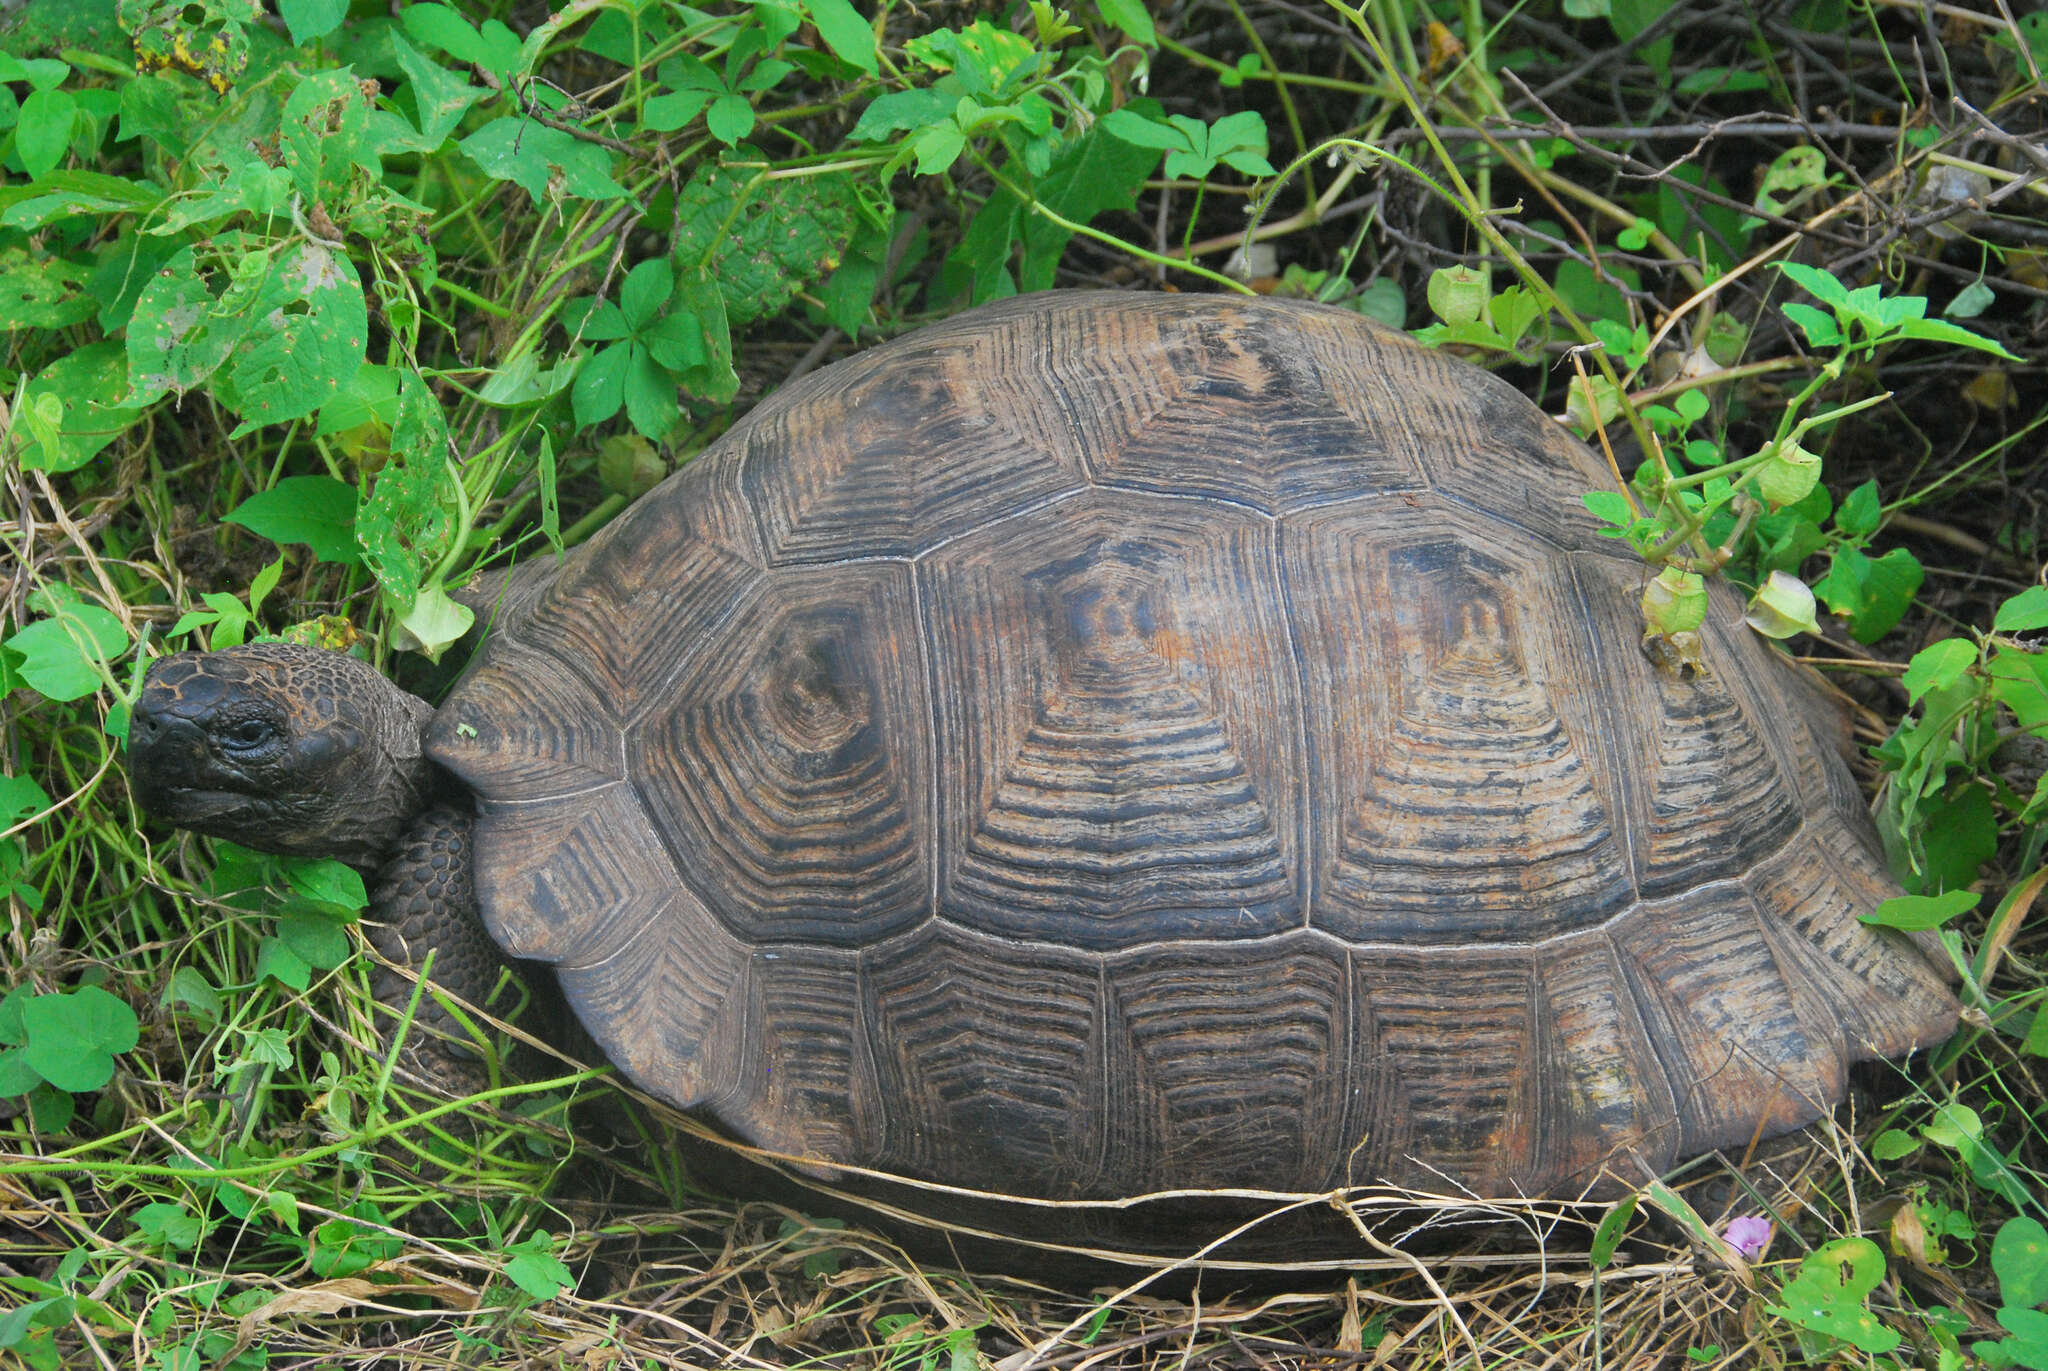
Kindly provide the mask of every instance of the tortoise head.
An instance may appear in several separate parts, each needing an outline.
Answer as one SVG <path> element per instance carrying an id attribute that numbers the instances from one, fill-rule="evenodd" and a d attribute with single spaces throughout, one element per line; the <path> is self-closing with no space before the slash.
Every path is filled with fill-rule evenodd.
<path id="1" fill-rule="evenodd" d="M 178 653 L 155 662 L 132 711 L 129 738 L 131 784 L 144 811 L 173 824 L 271 853 L 337 857 L 360 868 L 372 867 L 388 852 L 406 822 L 428 804 L 436 780 L 422 752 L 421 735 L 432 707 L 396 687 L 372 668 L 341 653 L 272 642 L 208 653 Z"/>

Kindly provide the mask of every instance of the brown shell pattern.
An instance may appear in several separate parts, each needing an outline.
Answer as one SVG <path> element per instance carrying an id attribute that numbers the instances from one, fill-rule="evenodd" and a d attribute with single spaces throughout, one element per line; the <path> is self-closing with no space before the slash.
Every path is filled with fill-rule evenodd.
<path id="1" fill-rule="evenodd" d="M 1609 481 L 1603 465 L 1501 382 L 1343 312 L 1263 301 L 1054 294 L 1005 302 L 875 349 L 790 385 L 594 539 L 490 645 L 436 722 L 431 752 L 476 788 L 479 895 L 493 930 L 516 954 L 551 961 L 592 1033 L 638 1083 L 780 1152 L 1008 1192 L 1086 1198 L 1192 1186 L 1307 1188 L 1380 1181 L 1490 1193 L 1558 1191 L 1808 1122 L 1840 1095 L 1847 1063 L 1938 1039 L 1956 1015 L 1942 977 L 1914 947 L 1855 918 L 1893 892 L 1817 706 L 1717 593 L 1699 674 L 1664 675 L 1639 650 L 1640 565 L 1596 534 L 1578 496 Z"/>

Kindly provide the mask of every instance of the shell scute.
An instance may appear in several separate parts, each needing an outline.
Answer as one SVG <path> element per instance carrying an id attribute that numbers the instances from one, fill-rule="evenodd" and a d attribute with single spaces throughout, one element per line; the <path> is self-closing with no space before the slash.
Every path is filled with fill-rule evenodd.
<path id="1" fill-rule="evenodd" d="M 1164 945 L 1110 958 L 1107 973 L 1112 1041 L 1108 1090 L 1109 1150 L 1124 1193 L 1189 1186 L 1290 1190 L 1323 1185 L 1331 1156 L 1341 1153 L 1348 1092 L 1350 989 L 1345 952 L 1327 939 L 1298 935 L 1251 944 Z"/>
<path id="2" fill-rule="evenodd" d="M 929 712 L 907 565 L 866 562 L 824 572 L 776 571 L 762 605 L 717 641 L 635 727 L 631 751 L 637 784 L 680 866 L 727 926 L 746 939 L 859 944 L 913 927 L 930 913 Z"/>
<path id="3" fill-rule="evenodd" d="M 990 333 L 933 330 L 892 351 L 886 366 L 873 357 L 854 360 L 802 390 L 801 401 L 779 404 L 747 428 L 741 477 L 759 518 L 769 556 L 776 563 L 836 561 L 861 556 L 912 557 L 987 520 L 994 511 L 1026 505 L 1083 485 L 1063 411 L 1043 385 L 1029 327 Z"/>
<path id="4" fill-rule="evenodd" d="M 1324 507 L 1284 524 L 1283 556 L 1305 672 L 1315 863 L 1312 925 L 1362 943 L 1529 943 L 1600 924 L 1634 899 L 1604 725 L 1588 687 L 1592 664 L 1575 587 L 1561 562 L 1504 540 L 1499 525 L 1437 500 L 1384 499 Z"/>
<path id="5" fill-rule="evenodd" d="M 1645 906 L 1616 927 L 1613 935 L 1639 1005 L 1681 1104 L 1682 1152 L 1691 1155 L 1796 1128 L 1841 1095 L 1845 1082 L 1840 1023 L 1816 1000 L 1802 978 L 1789 978 L 1774 954 L 1748 892 L 1737 883 L 1722 883 L 1665 903 Z"/>
<path id="6" fill-rule="evenodd" d="M 1400 422 L 1396 392 L 1371 371 L 1357 367 L 1357 352 L 1394 348 L 1353 316 L 1304 312 L 1293 330 L 1259 328 L 1253 311 L 1220 304 L 1194 319 L 1170 307 L 1132 308 L 1116 317 L 1109 338 L 1095 311 L 1050 309 L 1045 314 L 1047 368 L 1073 417 L 1086 467 L 1100 484 L 1173 494 L 1208 495 L 1274 513 L 1368 490 L 1420 489 L 1424 483 L 1414 434 Z"/>
<path id="7" fill-rule="evenodd" d="M 1443 1194 L 1463 1185 L 1480 1194 L 1511 1194 L 1533 1169 L 1541 1113 L 1536 970 L 1528 954 L 1508 951 L 1463 954 L 1455 958 L 1374 950 L 1351 954 L 1355 1002 L 1351 1079 L 1361 1102 L 1352 1115 L 1341 1180 L 1349 1184 L 1390 1183 Z"/>
<path id="8" fill-rule="evenodd" d="M 877 1074 L 888 1104 L 885 1168 L 917 1175 L 964 1173 L 983 1189 L 1070 1199 L 1090 1194 L 1104 1165 L 1104 1053 L 1102 968 L 1094 957 L 1053 949 L 1021 965 L 1012 947 L 956 930 L 937 928 L 865 953 L 866 1018 L 874 1033 Z"/>
<path id="9" fill-rule="evenodd" d="M 644 923 L 647 914 L 681 881 L 631 787 L 622 784 L 524 804 L 480 804 L 475 831 L 477 897 L 492 935 L 515 956 L 556 963 L 600 956 Z"/>
<path id="10" fill-rule="evenodd" d="M 689 891 L 673 887 L 636 928 L 629 925 L 618 946 L 604 949 L 604 955 L 557 967 L 556 974 L 571 1007 L 612 1061 L 643 1087 L 685 1109 L 733 1095 L 744 1077 L 743 1059 L 753 1051 L 744 1017 L 750 948 L 725 931 Z"/>
<path id="11" fill-rule="evenodd" d="M 730 464 L 714 459 L 684 469 L 619 516 L 572 558 L 510 635 L 582 675 L 613 718 L 627 721 L 664 695 L 668 683 L 710 634 L 755 589 L 763 559 L 746 509 L 727 477 Z M 494 659 L 498 642 L 487 643 L 476 677 L 501 671 Z M 508 798 L 518 797 L 518 786 L 508 781 Z"/>
<path id="12" fill-rule="evenodd" d="M 940 912 L 945 919 L 981 932 L 1098 950 L 1180 936 L 1259 937 L 1301 923 L 1296 871 L 1298 743 L 1289 654 L 1273 579 L 1271 527 L 1260 517 L 1228 506 L 1100 491 L 1004 521 L 939 549 L 919 568 L 932 649 L 940 756 Z"/>
<path id="13" fill-rule="evenodd" d="M 1734 878 L 1784 846 L 1800 826 L 1804 810 L 1790 758 L 1774 739 L 1773 713 L 1786 707 L 1760 691 L 1775 685 L 1783 668 L 1747 642 L 1737 643 L 1731 635 L 1747 634 L 1732 594 L 1716 594 L 1713 613 L 1701 629 L 1717 668 L 1680 673 L 1657 668 L 1640 649 L 1642 568 L 1609 558 L 1577 557 L 1575 563 L 1599 658 L 1598 678 L 1613 722 L 1605 731 L 1621 752 L 1620 775 L 1628 791 L 1638 889 L 1646 899 L 1671 895 L 1712 880 Z"/>

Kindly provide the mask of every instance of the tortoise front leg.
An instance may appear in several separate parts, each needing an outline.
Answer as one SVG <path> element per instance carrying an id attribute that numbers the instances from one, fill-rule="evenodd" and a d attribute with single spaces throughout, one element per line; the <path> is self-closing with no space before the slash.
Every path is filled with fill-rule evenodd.
<path id="1" fill-rule="evenodd" d="M 508 958 L 481 923 L 473 886 L 472 814 L 445 804 L 425 811 L 406 830 L 395 853 L 379 871 L 365 928 L 372 943 L 388 964 L 378 966 L 371 984 L 376 1000 L 395 1016 L 402 1015 L 414 994 L 414 973 L 427 972 L 432 986 L 422 995 L 405 1044 L 404 1063 L 430 1085 L 458 1094 L 475 1093 L 491 1084 L 473 1033 L 432 995 L 435 988 L 467 1004 L 486 1009 L 507 973 L 525 990 L 528 1002 L 540 1013 L 528 1016 L 528 1029 L 545 1038 L 559 1016 L 559 994 L 540 971 Z"/>

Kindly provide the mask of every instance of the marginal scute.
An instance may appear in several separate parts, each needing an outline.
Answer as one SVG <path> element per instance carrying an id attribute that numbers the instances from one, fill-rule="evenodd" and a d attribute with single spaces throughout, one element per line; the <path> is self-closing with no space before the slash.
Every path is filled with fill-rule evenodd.
<path id="1" fill-rule="evenodd" d="M 515 956 L 549 963 L 600 958 L 645 923 L 654 908 L 680 880 L 632 790 L 622 783 L 602 789 L 525 804 L 480 803 L 475 834 L 478 900 L 491 933 Z"/>
<path id="2" fill-rule="evenodd" d="M 1345 1110 L 1350 989 L 1343 950 L 1327 940 L 1300 935 L 1256 944 L 1171 944 L 1111 958 L 1108 971 L 1111 1053 L 1121 1065 L 1110 1077 L 1110 1156 L 1131 1159 L 1119 1179 L 1125 1191 L 1202 1186 L 1288 1190 L 1324 1184 L 1330 1157 L 1339 1151 Z"/>
<path id="3" fill-rule="evenodd" d="M 1744 1144 L 1806 1123 L 1840 1097 L 1845 1085 L 1841 1032 L 1803 982 L 1790 981 L 1777 962 L 1748 893 L 1739 884 L 1723 883 L 1666 903 L 1645 906 L 1615 928 L 1614 937 L 1637 1000 L 1681 1104 L 1684 1155 Z"/>
<path id="4" fill-rule="evenodd" d="M 828 571 L 776 571 L 763 606 L 728 633 L 717 652 L 705 654 L 636 728 L 632 753 L 639 787 L 681 867 L 729 927 L 747 939 L 863 944 L 912 927 L 930 913 L 929 714 L 908 566 L 868 562 Z"/>
<path id="5" fill-rule="evenodd" d="M 968 1175 L 980 1189 L 1072 1200 L 1090 1193 L 1104 1165 L 1104 1050 L 1102 966 L 1091 956 L 1051 949 L 1021 965 L 1012 946 L 949 929 L 936 929 L 865 954 L 866 1017 L 875 1029 L 877 1075 L 888 1107 L 885 1168 L 919 1176 Z"/>
<path id="6" fill-rule="evenodd" d="M 611 784 L 625 778 L 624 741 L 607 702 L 558 659 L 506 637 L 490 644 L 489 667 L 436 714 L 426 733 L 428 755 L 476 790 L 508 799 L 526 800 L 562 796 Z"/>
<path id="7" fill-rule="evenodd" d="M 1366 490 L 1420 489 L 1424 482 L 1394 394 L 1358 363 L 1357 352 L 1393 351 L 1383 335 L 1337 315 L 1305 314 L 1294 329 L 1259 328 L 1252 311 L 1221 304 L 1195 315 L 1166 306 L 1131 308 L 1109 324 L 1093 310 L 1046 311 L 1047 363 L 1062 402 L 1070 409 L 1089 470 L 1099 483 L 1178 495 L 1207 495 L 1252 505 L 1271 513 Z"/>
<path id="8" fill-rule="evenodd" d="M 1282 552 L 1305 673 L 1315 859 L 1313 925 L 1364 944 L 1530 943 L 1596 925 L 1625 909 L 1633 896 L 1614 812 L 1616 792 L 1601 719 L 1577 682 L 1592 670 L 1576 593 L 1563 564 L 1502 543 L 1499 529 L 1455 507 L 1398 498 L 1324 507 L 1290 525 Z"/>
<path id="9" fill-rule="evenodd" d="M 1592 1189 L 1606 1174 L 1629 1184 L 1664 1171 L 1677 1160 L 1679 1144 L 1678 1104 L 1608 937 L 1597 933 L 1558 941 L 1538 953 L 1541 1096 L 1540 1123 L 1531 1173 L 1521 1179 L 1531 1188 L 1548 1189 L 1557 1177 L 1571 1191 Z"/>
<path id="10" fill-rule="evenodd" d="M 1679 672 L 1657 667 L 1641 649 L 1640 590 L 1647 573 L 1640 565 L 1610 557 L 1573 558 L 1597 647 L 1600 696 L 1612 715 L 1606 732 L 1623 754 L 1619 772 L 1629 796 L 1637 886 L 1646 899 L 1670 895 L 1712 880 L 1736 877 L 1783 846 L 1800 825 L 1803 809 L 1795 781 L 1771 739 L 1769 706 L 1759 699 L 1749 674 L 1773 669 L 1756 647 L 1738 653 L 1728 634 L 1750 634 L 1728 602 L 1716 596 L 1702 633 L 1714 641 L 1716 669 Z"/>
<path id="11" fill-rule="evenodd" d="M 1536 1043 L 1536 979 L 1527 953 L 1494 951 L 1443 956 L 1426 953 L 1361 951 L 1352 954 L 1354 1013 L 1350 1076 L 1354 1090 L 1370 1107 L 1352 1112 L 1343 1181 L 1357 1186 L 1384 1182 L 1437 1193 L 1453 1193 L 1463 1186 L 1480 1195 L 1512 1194 L 1531 1172 L 1542 1102 Z"/>
<path id="12" fill-rule="evenodd" d="M 1856 1058 L 1895 1056 L 1944 1036 L 1953 1029 L 1955 1014 L 1946 1002 L 1947 978 L 1905 934 L 1862 923 L 1857 916 L 1874 908 L 1890 892 L 1857 865 L 1866 859 L 1859 842 L 1828 816 L 1812 821 L 1806 838 L 1774 860 L 1760 865 L 1746 877 L 1781 964 L 1806 977 L 1841 1024 L 1851 1056 Z"/>
<path id="13" fill-rule="evenodd" d="M 780 944 L 753 949 L 745 981 L 745 1021 L 752 1030 L 738 1080 L 723 1094 L 706 1101 L 714 1113 L 750 1141 L 768 1150 L 817 1163 L 858 1161 L 865 1165 L 880 1154 L 884 1124 L 861 1005 L 859 961 L 856 953 L 816 947 Z"/>
<path id="14" fill-rule="evenodd" d="M 1253 937 L 1299 925 L 1296 837 L 1297 724 L 1267 523 L 1239 509 L 1106 491 L 1004 522 L 940 549 L 921 569 L 933 654 L 941 756 L 941 915 L 982 932 L 1100 950 L 1176 937 Z"/>
<path id="15" fill-rule="evenodd" d="M 742 1080 L 744 1059 L 753 1051 L 744 1017 L 750 949 L 722 929 L 707 909 L 689 891 L 675 887 L 618 946 L 599 959 L 555 968 L 566 998 L 610 1059 L 642 1087 L 684 1109 L 730 1095 Z"/>

